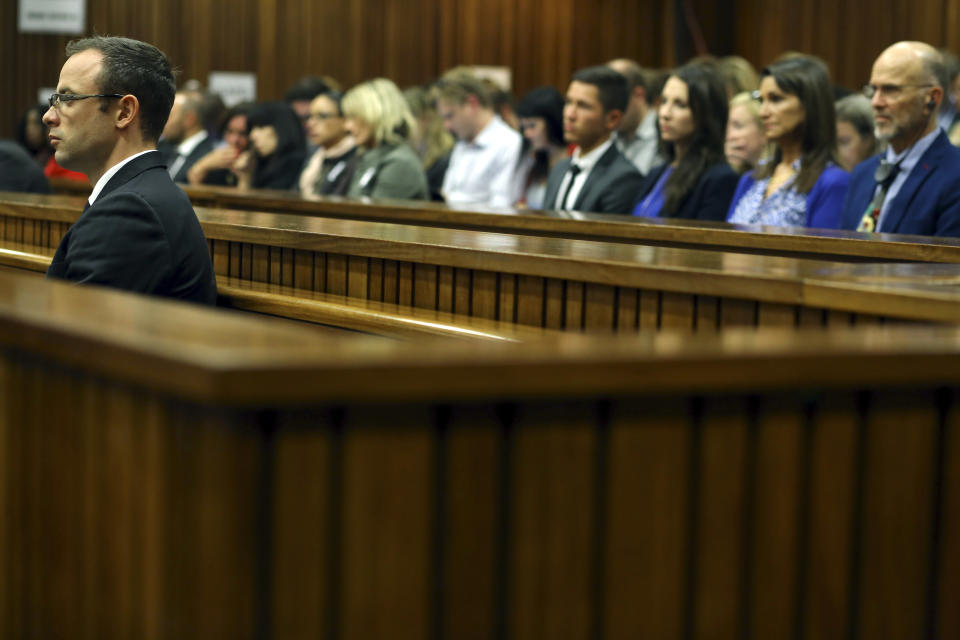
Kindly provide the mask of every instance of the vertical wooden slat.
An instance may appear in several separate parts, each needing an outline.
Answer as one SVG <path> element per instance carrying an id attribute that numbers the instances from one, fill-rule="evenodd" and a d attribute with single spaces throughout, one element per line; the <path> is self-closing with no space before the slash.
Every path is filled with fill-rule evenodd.
<path id="1" fill-rule="evenodd" d="M 229 261 L 230 257 L 229 250 L 229 243 L 224 240 L 219 240 L 215 241 L 211 241 L 213 244 L 212 258 L 215 274 L 219 276 L 225 276 L 230 274 L 230 268 Z"/>
<path id="2" fill-rule="evenodd" d="M 471 295 L 471 316 L 490 319 L 496 319 L 498 294 L 497 287 L 497 276 L 494 272 L 477 270 L 473 272 L 473 281 Z"/>
<path id="3" fill-rule="evenodd" d="M 556 404 L 548 405 L 525 405 L 517 418 L 511 473 L 513 480 L 510 544 L 510 636 L 521 638 L 541 637 L 586 639 L 589 635 L 591 593 L 591 557 L 588 551 L 596 534 L 595 511 L 594 460 L 597 432 L 597 412 L 590 404 Z"/>
<path id="4" fill-rule="evenodd" d="M 544 327 L 556 330 L 562 329 L 564 325 L 564 284 L 562 280 L 551 278 L 546 279 L 546 297 L 544 307 Z"/>
<path id="5" fill-rule="evenodd" d="M 545 282 L 543 278 L 528 276 L 517 276 L 517 323 L 540 327 L 544 326 L 544 296 Z"/>
<path id="6" fill-rule="evenodd" d="M 436 266 L 431 265 L 417 264 L 414 268 L 413 298 L 412 303 L 414 307 L 435 310 L 438 308 L 438 294 L 437 283 L 438 271 Z"/>
<path id="7" fill-rule="evenodd" d="M 342 590 L 341 632 L 343 637 L 385 637 L 419 639 L 427 636 L 430 623 L 430 583 L 434 568 L 431 564 L 431 542 L 434 444 L 432 437 L 432 416 L 427 411 L 372 409 L 350 410 L 345 417 L 343 453 Z"/>
<path id="8" fill-rule="evenodd" d="M 413 263 L 407 262 L 400 262 L 398 266 L 398 272 L 397 281 L 398 291 L 397 304 L 405 306 L 412 306 L 413 302 L 414 278 L 414 267 Z"/>
<path id="9" fill-rule="evenodd" d="M 293 274 L 292 285 L 299 289 L 310 290 L 314 290 L 313 252 L 302 250 L 294 250 L 293 267 L 294 272 Z"/>
<path id="10" fill-rule="evenodd" d="M 392 260 L 384 260 L 383 273 L 383 291 L 384 289 L 383 301 L 389 303 L 398 303 L 398 291 L 399 263 Z"/>
<path id="11" fill-rule="evenodd" d="M 748 482 L 753 508 L 749 547 L 746 551 L 751 557 L 751 566 L 747 623 L 750 630 L 750 637 L 759 638 L 790 637 L 797 615 L 797 580 L 800 560 L 798 556 L 802 492 L 801 483 L 804 450 L 805 410 L 803 400 L 792 397 L 771 396 L 764 399 L 760 407 L 756 428 L 755 470 Z"/>
<path id="12" fill-rule="evenodd" d="M 930 548 L 934 481 L 934 457 L 938 418 L 932 393 L 878 393 L 872 395 L 868 430 L 864 484 L 864 519 L 861 537 L 862 559 L 861 629 L 864 637 L 917 637 L 923 629 Z"/>
<path id="13" fill-rule="evenodd" d="M 718 298 L 714 296 L 696 296 L 696 314 L 695 323 L 696 331 L 700 333 L 709 332 L 716 332 L 718 328 L 719 306 Z"/>
<path id="14" fill-rule="evenodd" d="M 660 329 L 667 330 L 693 331 L 694 326 L 695 313 L 694 302 L 694 295 L 663 291 L 661 301 L 661 316 Z"/>
<path id="15" fill-rule="evenodd" d="M 254 249 L 252 245 L 248 243 L 238 243 L 234 245 L 240 251 L 239 261 L 240 271 L 238 276 L 245 280 L 253 280 L 255 272 L 254 263 Z"/>
<path id="16" fill-rule="evenodd" d="M 613 406 L 610 425 L 609 502 L 608 536 L 605 546 L 606 603 L 604 637 L 613 640 L 636 638 L 657 638 L 676 640 L 682 639 L 685 610 L 685 583 L 686 541 L 689 533 L 688 506 L 692 462 L 691 457 L 692 427 L 689 400 L 677 399 L 657 402 L 624 402 Z"/>
<path id="17" fill-rule="evenodd" d="M 568 331 L 578 332 L 582 330 L 583 326 L 583 320 L 585 289 L 585 282 L 565 281 L 565 292 L 564 323 L 563 328 Z"/>
<path id="18" fill-rule="evenodd" d="M 957 403 L 957 393 L 951 394 L 944 425 L 943 455 L 943 486 L 941 504 L 940 556 L 936 560 L 939 572 L 939 582 L 935 585 L 937 602 L 937 617 L 935 622 L 942 638 L 960 637 L 960 608 L 953 606 L 956 594 L 960 592 L 960 408 Z"/>
<path id="19" fill-rule="evenodd" d="M 472 270 L 456 268 L 454 271 L 454 279 L 453 312 L 462 315 L 471 315 L 472 291 L 473 274 Z"/>
<path id="20" fill-rule="evenodd" d="M 348 296 L 348 268 L 347 255 L 329 253 L 326 259 L 326 293 Z"/>
<path id="21" fill-rule="evenodd" d="M 439 311 L 450 313 L 454 310 L 454 267 L 439 267 L 437 282 L 438 289 L 437 293 L 438 305 L 437 307 Z"/>
<path id="22" fill-rule="evenodd" d="M 272 596 L 274 634 L 278 637 L 321 637 L 327 632 L 332 612 L 328 610 L 330 580 L 334 559 L 329 556 L 332 529 L 331 512 L 333 448 L 330 427 L 332 421 L 329 412 L 303 412 L 284 414 L 278 421 L 275 470 L 274 541 L 273 583 L 276 587 Z"/>
<path id="23" fill-rule="evenodd" d="M 254 281 L 264 283 L 269 282 L 271 268 L 270 255 L 270 247 L 258 244 L 251 247 L 252 268 L 251 277 Z"/>
<path id="24" fill-rule="evenodd" d="M 497 319 L 504 322 L 514 323 L 516 311 L 516 275 L 508 273 L 498 274 L 498 306 Z"/>
<path id="25" fill-rule="evenodd" d="M 638 316 L 638 293 L 636 289 L 618 287 L 616 293 L 617 306 L 616 329 L 617 333 L 632 333 L 637 331 L 639 319 Z"/>
<path id="26" fill-rule="evenodd" d="M 282 248 L 279 284 L 286 286 L 292 286 L 294 281 L 294 249 Z"/>
<path id="27" fill-rule="evenodd" d="M 658 291 L 646 290 L 638 290 L 639 299 L 638 304 L 639 328 L 641 332 L 656 332 L 659 328 L 660 306 L 660 294 Z"/>
<path id="28" fill-rule="evenodd" d="M 368 299 L 368 290 L 369 268 L 368 258 L 361 256 L 348 256 L 347 261 L 348 277 L 347 282 L 348 286 L 347 293 L 348 297 L 364 300 Z"/>
<path id="29" fill-rule="evenodd" d="M 586 331 L 603 332 L 613 332 L 615 323 L 616 303 L 616 288 L 608 285 L 588 284 L 585 292 L 584 327 Z"/>
<path id="30" fill-rule="evenodd" d="M 443 551 L 444 581 L 442 630 L 445 638 L 492 638 L 498 603 L 494 598 L 502 585 L 499 573 L 505 570 L 499 563 L 500 528 L 505 518 L 499 499 L 506 478 L 501 467 L 501 423 L 494 406 L 459 406 L 450 412 L 447 429 L 445 495 L 444 509 L 447 517 L 442 524 L 444 544 Z"/>
<path id="31" fill-rule="evenodd" d="M 370 258 L 369 262 L 368 285 L 369 299 L 375 301 L 383 301 L 384 292 L 383 269 L 384 260 L 380 259 Z"/>
<path id="32" fill-rule="evenodd" d="M 746 400 L 737 398 L 705 400 L 700 435 L 696 544 L 693 553 L 695 584 L 693 595 L 694 617 L 692 621 L 693 638 L 735 638 L 740 619 L 743 560 L 742 553 L 745 499 L 745 469 L 748 450 L 748 409 Z"/>
<path id="33" fill-rule="evenodd" d="M 724 298 L 720 301 L 721 309 L 721 328 L 740 327 L 756 327 L 756 319 L 757 303 L 753 301 L 729 298 Z"/>
<path id="34" fill-rule="evenodd" d="M 851 592 L 851 555 L 856 547 L 853 538 L 856 509 L 856 480 L 858 472 L 858 419 L 856 399 L 852 394 L 837 394 L 826 398 L 817 404 L 810 436 L 811 459 L 809 465 L 809 523 L 804 525 L 808 530 L 804 554 L 807 562 L 800 568 L 804 572 L 802 600 L 804 608 L 799 617 L 803 621 L 806 640 L 825 638 L 845 638 L 850 625 Z"/>

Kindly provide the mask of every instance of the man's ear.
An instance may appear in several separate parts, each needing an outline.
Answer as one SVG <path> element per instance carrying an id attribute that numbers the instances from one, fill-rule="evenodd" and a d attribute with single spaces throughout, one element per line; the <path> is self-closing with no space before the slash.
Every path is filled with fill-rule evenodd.
<path id="1" fill-rule="evenodd" d="M 139 102 L 136 96 L 128 94 L 118 100 L 119 108 L 115 117 L 115 125 L 120 129 L 125 129 L 130 126 L 136 119 L 139 113 Z"/>
<path id="2" fill-rule="evenodd" d="M 624 113 L 618 109 L 612 109 L 604 114 L 604 119 L 606 127 L 608 130 L 612 131 L 617 129 Z"/>

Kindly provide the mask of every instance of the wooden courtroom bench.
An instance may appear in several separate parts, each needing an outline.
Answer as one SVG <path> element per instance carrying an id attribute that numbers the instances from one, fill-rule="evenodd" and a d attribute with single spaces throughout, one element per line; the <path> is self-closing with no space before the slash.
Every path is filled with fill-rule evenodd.
<path id="1" fill-rule="evenodd" d="M 931 264 L 847 264 L 801 259 L 489 233 L 265 213 L 197 208 L 218 276 L 345 297 L 349 304 L 375 302 L 554 330 L 632 332 L 666 329 L 709 331 L 735 326 L 824 326 L 893 321 L 953 323 L 960 319 L 960 292 L 957 288 L 958 266 Z M 18 241 L 54 248 L 69 225 L 65 208 L 4 200 L 0 205 L 4 241 L 14 250 Z"/>
<path id="2" fill-rule="evenodd" d="M 809 637 L 960 637 L 960 609 L 952 605 L 960 584 L 960 333 L 956 328 L 850 327 L 825 331 L 733 330 L 711 335 L 583 336 L 512 345 L 317 337 L 312 331 L 184 304 L 3 273 L 0 280 L 0 637 L 182 638 L 439 637 L 727 639 Z"/>
<path id="3" fill-rule="evenodd" d="M 238 310 L 335 328 L 394 338 L 417 338 L 436 337 L 514 342 L 549 336 L 555 332 L 544 329 L 420 309 L 401 308 L 397 305 L 373 302 L 360 303 L 338 296 L 274 285 L 243 281 L 235 278 L 221 277 L 218 281 L 218 306 Z M 20 250 L 0 248 L 0 269 L 18 270 L 22 272 L 45 273 L 49 266 L 53 250 L 22 246 Z"/>
<path id="4" fill-rule="evenodd" d="M 481 231 L 682 248 L 704 249 L 854 262 L 935 262 L 960 263 L 960 239 L 894 234 L 865 234 L 849 231 L 727 224 L 718 222 L 647 218 L 574 212 L 486 209 L 475 206 L 450 206 L 439 203 L 410 201 L 376 201 L 331 197 L 313 200 L 288 192 L 269 190 L 243 191 L 229 187 L 184 186 L 195 205 L 232 209 L 302 214 L 314 216 L 466 229 Z M 77 193 L 78 186 L 66 185 L 63 193 Z"/>

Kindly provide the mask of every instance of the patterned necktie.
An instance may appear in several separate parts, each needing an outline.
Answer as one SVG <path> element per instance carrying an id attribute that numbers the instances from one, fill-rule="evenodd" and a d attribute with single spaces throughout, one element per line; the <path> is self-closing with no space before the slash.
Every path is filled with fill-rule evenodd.
<path id="1" fill-rule="evenodd" d="M 893 164 L 882 159 L 880 164 L 875 172 L 875 180 L 879 188 L 875 188 L 875 194 L 863 215 L 857 231 L 866 232 L 872 232 L 876 231 L 881 210 L 888 191 L 900 170 L 900 163 Z"/>

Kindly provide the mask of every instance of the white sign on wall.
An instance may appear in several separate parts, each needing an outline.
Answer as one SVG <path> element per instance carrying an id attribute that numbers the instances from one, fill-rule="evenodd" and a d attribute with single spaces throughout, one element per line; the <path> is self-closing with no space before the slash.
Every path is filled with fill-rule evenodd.
<path id="1" fill-rule="evenodd" d="M 256 101 L 257 81 L 256 74 L 244 72 L 220 72 L 216 71 L 209 74 L 208 83 L 208 90 L 219 93 L 226 106 L 230 107 L 242 102 Z"/>
<path id="2" fill-rule="evenodd" d="M 19 20 L 18 24 L 20 32 L 58 34 L 81 34 L 85 33 L 86 0 L 19 0 Z"/>

